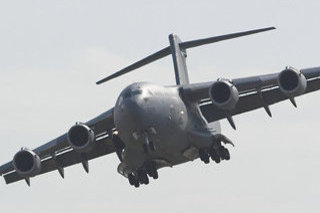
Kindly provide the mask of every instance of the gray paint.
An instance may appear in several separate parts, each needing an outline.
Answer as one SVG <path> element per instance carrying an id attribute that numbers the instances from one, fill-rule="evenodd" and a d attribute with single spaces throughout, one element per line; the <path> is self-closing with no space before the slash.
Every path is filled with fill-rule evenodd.
<path id="1" fill-rule="evenodd" d="M 69 147 L 64 135 L 36 149 L 36 153 L 43 158 L 49 157 L 43 163 L 41 174 L 58 169 L 61 175 L 61 168 L 81 162 L 88 173 L 88 160 L 117 151 L 118 144 L 114 140 L 114 134 L 118 135 L 124 144 L 121 161 L 118 171 L 126 177 L 133 175 L 137 178 L 142 170 L 144 173 L 149 163 L 155 163 L 157 169 L 164 167 L 176 165 L 194 160 L 205 152 L 207 157 L 210 150 L 219 150 L 224 144 L 233 143 L 222 134 L 218 121 L 226 117 L 234 128 L 234 124 L 231 116 L 258 108 L 293 97 L 286 97 L 279 89 L 280 85 L 274 85 L 277 79 L 278 74 L 265 75 L 240 79 L 229 82 L 240 91 L 241 98 L 234 109 L 222 110 L 214 107 L 208 102 L 201 106 L 208 97 L 204 94 L 213 84 L 208 83 L 189 85 L 188 77 L 185 60 L 186 55 L 182 47 L 188 48 L 268 30 L 275 28 L 266 28 L 266 29 L 251 31 L 189 42 L 181 43 L 177 36 L 170 35 L 171 51 L 173 57 L 177 86 L 167 87 L 149 83 L 135 83 L 129 86 L 122 91 L 116 103 L 115 107 L 86 123 L 95 132 L 97 143 L 88 153 L 77 153 Z M 308 86 L 306 93 L 319 89 L 319 82 L 320 68 L 311 68 L 301 72 L 308 80 Z M 3 165 L 0 169 L 0 174 L 4 174 L 7 184 L 23 179 L 18 174 L 8 167 L 11 163 Z M 150 55 L 149 62 L 157 60 L 159 56 Z M 64 165 L 58 164 L 57 158 L 67 163 Z M 216 123 L 209 127 L 207 121 Z M 141 62 L 134 66 L 142 66 Z M 30 183 L 29 177 L 25 180 Z M 121 72 L 118 76 L 126 72 Z"/>

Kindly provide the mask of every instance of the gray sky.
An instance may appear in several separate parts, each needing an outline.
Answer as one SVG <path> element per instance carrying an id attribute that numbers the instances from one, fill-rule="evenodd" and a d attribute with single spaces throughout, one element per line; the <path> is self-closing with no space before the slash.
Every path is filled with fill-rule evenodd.
<path id="1" fill-rule="evenodd" d="M 277 0 L 209 1 L 74 1 L 2 1 L 0 3 L 0 96 L 1 100 L 0 111 L 1 122 L 0 129 L 0 162 L 6 163 L 23 146 L 34 148 L 65 132 L 77 121 L 86 121 L 113 106 L 120 91 L 129 84 L 136 81 L 148 81 L 169 85 L 175 83 L 171 58 L 167 58 L 100 86 L 95 86 L 95 81 L 143 57 L 168 45 L 168 34 L 174 32 L 184 40 L 194 39 L 268 26 L 276 26 L 278 30 L 189 50 L 188 55 L 189 76 L 192 82 L 214 80 L 219 77 L 233 78 L 281 71 L 287 64 L 302 68 L 319 66 L 320 32 L 320 1 Z M 234 132 L 226 122 L 222 122 L 223 132 L 235 141 L 236 147 L 231 149 L 231 161 L 218 164 L 205 165 L 198 160 L 175 167 L 160 170 L 160 179 L 138 189 L 129 186 L 126 179 L 117 173 L 118 159 L 114 154 L 90 162 L 90 175 L 85 174 L 80 164 L 66 170 L 66 179 L 62 180 L 56 172 L 32 179 L 32 187 L 28 188 L 24 182 L 9 185 L 1 184 L 0 207 L 3 212 L 49 212 L 67 211 L 80 212 L 174 212 L 193 212 L 197 211 L 208 212 L 318 212 L 320 207 L 320 174 L 319 169 L 320 163 L 319 124 L 320 92 L 296 99 L 300 108 L 294 109 L 288 101 L 272 106 L 273 118 L 269 119 L 263 109 L 235 117 L 238 130 Z"/>

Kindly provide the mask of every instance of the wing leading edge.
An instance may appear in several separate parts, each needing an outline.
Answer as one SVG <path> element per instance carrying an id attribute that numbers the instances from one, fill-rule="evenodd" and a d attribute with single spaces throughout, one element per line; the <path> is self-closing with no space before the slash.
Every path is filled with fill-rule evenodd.
<path id="1" fill-rule="evenodd" d="M 271 113 L 269 106 L 278 102 L 291 99 L 291 100 L 295 106 L 294 99 L 289 97 L 282 92 L 278 84 L 278 77 L 279 73 L 236 79 L 229 81 L 236 87 L 239 92 L 239 99 L 234 108 L 227 110 L 216 107 L 210 99 L 209 90 L 214 82 L 210 82 L 186 85 L 182 90 L 185 97 L 191 101 L 196 101 L 200 103 L 201 112 L 208 122 L 214 122 L 225 118 L 230 119 L 231 116 L 254 110 L 260 108 L 264 108 L 271 117 Z M 303 95 L 320 89 L 320 67 L 314 67 L 316 68 L 302 69 L 301 72 L 305 77 L 307 81 L 307 85 L 305 91 L 297 96 Z"/>
<path id="2" fill-rule="evenodd" d="M 58 170 L 61 176 L 64 178 L 64 168 L 80 163 L 83 163 L 84 169 L 88 172 L 88 168 L 87 161 L 106 155 L 112 153 L 116 150 L 110 138 L 108 137 L 96 142 L 96 144 L 90 152 L 86 154 L 86 159 L 83 159 L 83 156 L 79 153 L 73 150 L 70 150 L 59 155 L 54 158 L 44 159 L 41 164 L 42 166 L 41 172 L 38 175 L 44 174 L 53 171 Z M 3 176 L 7 184 L 19 181 L 25 179 L 16 172 L 12 172 Z"/>
<path id="3" fill-rule="evenodd" d="M 92 119 L 85 123 L 89 127 L 93 130 L 95 137 L 95 141 L 92 149 L 84 154 L 75 151 L 70 145 L 67 138 L 67 133 L 62 135 L 51 141 L 33 150 L 33 152 L 39 156 L 41 160 L 41 171 L 36 175 L 40 175 L 54 170 L 58 170 L 61 176 L 64 177 L 64 172 L 63 168 L 79 163 L 82 163 L 86 171 L 88 171 L 88 161 L 95 158 L 112 153 L 116 151 L 116 149 L 110 136 L 108 132 L 114 129 L 113 114 L 113 108 Z M 12 161 L 11 161 L 1 166 L 0 167 L 0 175 L 4 177 L 7 184 L 15 182 L 26 178 L 19 175 L 15 170 Z M 29 179 L 27 182 L 29 183 Z"/>

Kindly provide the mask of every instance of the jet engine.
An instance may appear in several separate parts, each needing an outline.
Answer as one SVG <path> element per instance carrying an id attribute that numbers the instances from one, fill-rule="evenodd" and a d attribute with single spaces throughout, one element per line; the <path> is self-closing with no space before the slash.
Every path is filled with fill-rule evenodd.
<path id="1" fill-rule="evenodd" d="M 302 94 L 305 92 L 307 85 L 307 81 L 304 75 L 298 70 L 294 68 L 290 67 L 287 68 L 278 74 L 278 84 L 280 89 L 282 93 L 288 97 L 294 97 Z"/>
<path id="2" fill-rule="evenodd" d="M 92 146 L 92 145 L 95 141 L 95 136 L 94 132 L 91 128 L 86 125 L 81 123 L 77 123 L 73 127 L 72 126 L 68 132 L 67 137 L 68 141 L 72 148 L 78 152 L 87 152 L 91 150 Z"/>
<path id="3" fill-rule="evenodd" d="M 229 110 L 233 109 L 237 103 L 239 99 L 239 93 L 237 89 L 233 84 L 226 80 L 220 80 L 214 83 L 213 83 L 209 90 L 209 94 L 213 104 L 218 108 L 220 109 Z"/>
<path id="4" fill-rule="evenodd" d="M 21 151 L 17 152 L 14 157 L 13 160 L 13 165 L 16 171 L 20 176 L 25 177 L 32 177 L 40 173 L 41 169 L 41 162 L 40 158 L 37 154 L 30 150 L 26 148 L 22 148 Z"/>

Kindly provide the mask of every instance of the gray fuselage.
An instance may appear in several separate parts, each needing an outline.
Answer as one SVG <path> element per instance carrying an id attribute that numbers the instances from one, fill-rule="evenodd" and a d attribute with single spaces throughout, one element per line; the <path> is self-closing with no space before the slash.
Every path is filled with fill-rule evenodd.
<path id="1" fill-rule="evenodd" d="M 212 132 L 220 133 L 220 127 L 217 122 L 214 129 L 208 129 L 207 124 L 200 115 L 195 112 L 198 110 L 182 100 L 177 86 L 171 87 L 166 87 L 148 83 L 134 83 L 123 90 L 120 95 L 116 103 L 114 110 L 114 121 L 120 137 L 125 144 L 125 150 L 123 154 L 123 162 L 133 171 L 144 165 L 146 161 L 161 160 L 168 164 L 162 166 L 171 166 L 193 160 L 185 156 L 183 153 L 193 146 L 199 149 L 199 142 L 207 146 L 208 143 L 212 143 Z M 148 144 L 151 142 L 155 149 L 150 151 L 144 149 L 144 144 Z M 191 136 L 195 134 L 198 135 L 199 131 L 203 137 Z M 195 140 L 204 140 L 202 141 L 193 141 Z"/>

